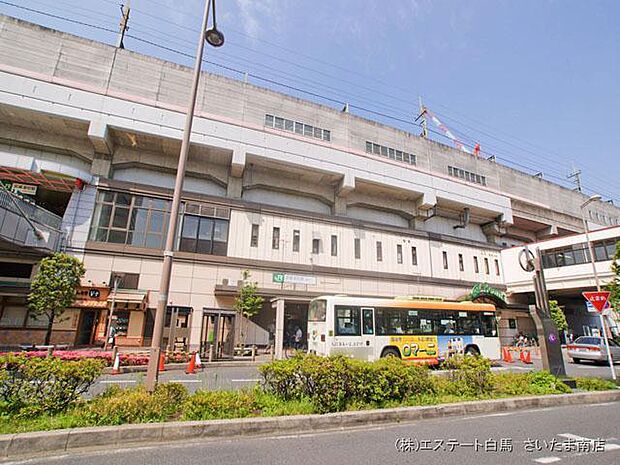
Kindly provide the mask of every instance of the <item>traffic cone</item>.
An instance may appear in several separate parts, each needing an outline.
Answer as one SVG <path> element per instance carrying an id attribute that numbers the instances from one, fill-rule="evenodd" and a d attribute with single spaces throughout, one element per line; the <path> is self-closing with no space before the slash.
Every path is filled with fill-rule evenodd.
<path id="1" fill-rule="evenodd" d="M 508 348 L 505 347 L 503 350 L 503 361 L 507 363 L 513 363 L 514 361 L 512 357 L 511 352 Z"/>
<path id="2" fill-rule="evenodd" d="M 531 357 L 531 353 L 529 350 L 525 352 L 525 357 L 524 355 L 523 362 L 526 364 L 531 364 L 533 363 Z"/>
<path id="3" fill-rule="evenodd" d="M 165 371 L 165 359 L 166 357 L 164 352 L 161 352 L 160 355 L 159 366 L 158 371 L 163 372 L 161 371 Z"/>
<path id="4" fill-rule="evenodd" d="M 200 356 L 198 352 L 196 352 L 195 358 L 195 362 L 196 368 L 202 368 L 203 366 Z"/>
<path id="5" fill-rule="evenodd" d="M 189 361 L 188 366 L 185 372 L 187 374 L 195 374 L 196 372 L 196 362 L 195 357 L 196 353 L 192 353 L 192 354 Z"/>
<path id="6" fill-rule="evenodd" d="M 118 352 L 117 352 L 114 360 L 112 369 L 111 373 L 112 375 L 116 375 L 121 374 L 120 363 L 120 356 Z"/>
<path id="7" fill-rule="evenodd" d="M 523 349 L 520 349 L 519 354 L 519 360 L 524 363 L 525 363 L 525 360 L 524 353 Z"/>

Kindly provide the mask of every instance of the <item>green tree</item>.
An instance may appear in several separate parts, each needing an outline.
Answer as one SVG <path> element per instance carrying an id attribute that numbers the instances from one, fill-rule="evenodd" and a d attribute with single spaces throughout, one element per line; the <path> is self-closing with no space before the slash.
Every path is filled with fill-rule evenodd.
<path id="1" fill-rule="evenodd" d="M 611 266 L 612 274 L 612 279 L 605 287 L 606 290 L 611 292 L 609 300 L 612 307 L 617 316 L 620 311 L 620 241 L 616 244 L 616 248 Z"/>
<path id="2" fill-rule="evenodd" d="M 74 257 L 64 253 L 56 253 L 41 260 L 38 272 L 31 284 L 31 291 L 28 298 L 30 316 L 36 320 L 47 317 L 48 324 L 44 344 L 49 345 L 54 322 L 59 320 L 67 307 L 71 306 L 75 299 L 76 289 L 80 283 L 80 279 L 85 273 L 84 267 L 81 261 Z"/>
<path id="3" fill-rule="evenodd" d="M 566 331 L 568 328 L 567 320 L 563 311 L 556 300 L 549 300 L 550 315 L 552 320 L 554 321 L 555 325 L 559 331 Z"/>
<path id="4" fill-rule="evenodd" d="M 238 296 L 235 298 L 234 307 L 239 314 L 245 318 L 241 320 L 240 333 L 242 344 L 244 347 L 247 334 L 247 321 L 259 313 L 264 302 L 263 298 L 257 295 L 258 286 L 256 282 L 251 282 L 250 279 L 251 275 L 248 269 L 242 272 L 243 283 L 239 290 Z"/>

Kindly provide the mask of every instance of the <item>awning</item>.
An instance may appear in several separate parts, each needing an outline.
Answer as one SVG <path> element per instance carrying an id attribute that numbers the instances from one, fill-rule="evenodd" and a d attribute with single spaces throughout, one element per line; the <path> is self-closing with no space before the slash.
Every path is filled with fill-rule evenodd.
<path id="1" fill-rule="evenodd" d="M 108 302 L 111 304 L 114 299 L 114 310 L 122 310 L 145 311 L 147 306 L 147 292 L 135 291 L 137 292 L 131 292 L 124 290 L 116 293 L 116 297 L 112 292 L 108 298 Z"/>
<path id="2" fill-rule="evenodd" d="M 85 300 L 77 300 L 73 303 L 72 308 L 77 308 L 98 309 L 107 309 L 108 305 L 107 301 Z"/>

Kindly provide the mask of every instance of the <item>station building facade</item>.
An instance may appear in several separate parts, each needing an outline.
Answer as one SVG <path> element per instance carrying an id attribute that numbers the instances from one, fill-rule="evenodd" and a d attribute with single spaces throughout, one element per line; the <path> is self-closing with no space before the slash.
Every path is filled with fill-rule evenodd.
<path id="1" fill-rule="evenodd" d="M 285 302 L 286 329 L 303 328 L 309 299 L 322 294 L 344 294 L 374 297 L 430 296 L 453 300 L 465 298 L 482 285 L 497 295 L 506 291 L 506 269 L 502 249 L 581 232 L 581 193 L 401 130 L 342 111 L 213 74 L 202 73 L 178 230 L 165 335 L 194 351 L 211 338 L 210 325 L 221 321 L 220 331 L 232 331 L 228 323 L 244 269 L 249 271 L 266 303 L 251 329 L 253 341 L 264 343 L 273 331 L 276 302 Z M 54 341 L 75 345 L 101 343 L 113 298 L 121 346 L 150 345 L 168 219 L 191 76 L 188 68 L 0 15 L 0 179 L 4 185 L 0 234 L 0 346 L 42 337 L 41 324 L 28 316 L 25 295 L 40 258 L 59 249 L 83 259 L 87 271 L 71 318 L 54 328 Z M 620 210 L 609 203 L 596 202 L 589 205 L 591 228 L 618 224 Z M 504 308 L 500 328 L 512 319 L 531 324 L 523 307 Z M 45 234 L 33 234 L 32 224 Z"/>

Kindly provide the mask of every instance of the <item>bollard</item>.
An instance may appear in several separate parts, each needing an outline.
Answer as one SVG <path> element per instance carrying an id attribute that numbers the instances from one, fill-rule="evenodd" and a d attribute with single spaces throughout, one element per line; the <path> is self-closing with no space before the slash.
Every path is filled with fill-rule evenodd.
<path id="1" fill-rule="evenodd" d="M 49 358 L 53 356 L 53 346 L 49 346 L 47 349 L 47 353 L 46 357 Z"/>
<path id="2" fill-rule="evenodd" d="M 112 350 L 112 360 L 113 364 L 115 359 L 116 359 L 116 355 L 118 354 L 118 347 L 116 346 L 114 346 Z"/>
<path id="3" fill-rule="evenodd" d="M 209 353 L 208 358 L 209 362 L 213 362 L 214 358 L 214 350 L 215 348 L 213 344 L 209 346 Z"/>
<path id="4" fill-rule="evenodd" d="M 252 346 L 252 353 L 251 351 L 252 357 L 252 362 L 254 362 L 256 358 L 256 346 L 254 346 L 256 345 Z"/>

